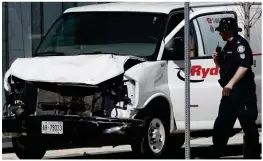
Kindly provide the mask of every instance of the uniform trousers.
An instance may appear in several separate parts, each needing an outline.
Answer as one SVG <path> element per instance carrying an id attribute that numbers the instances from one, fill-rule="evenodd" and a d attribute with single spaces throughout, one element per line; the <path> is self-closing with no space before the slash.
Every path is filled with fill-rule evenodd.
<path id="1" fill-rule="evenodd" d="M 214 149 L 213 151 L 216 157 L 220 157 L 224 152 L 230 136 L 232 133 L 234 124 L 238 118 L 245 135 L 246 143 L 246 147 L 247 155 L 243 157 L 251 159 L 255 158 L 259 158 L 260 153 L 259 136 L 258 130 L 255 122 L 257 118 L 258 114 L 256 95 L 255 91 L 256 87 L 253 85 L 244 85 L 242 86 L 238 86 L 234 87 L 231 91 L 230 96 L 223 96 L 219 108 L 218 116 L 216 119 L 214 124 L 213 135 L 213 144 Z"/>

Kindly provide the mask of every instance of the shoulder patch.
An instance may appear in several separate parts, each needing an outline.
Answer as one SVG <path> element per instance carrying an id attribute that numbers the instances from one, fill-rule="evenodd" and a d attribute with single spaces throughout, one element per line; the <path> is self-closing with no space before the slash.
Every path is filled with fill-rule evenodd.
<path id="1" fill-rule="evenodd" d="M 245 51 L 245 47 L 243 45 L 239 45 L 237 49 L 237 50 L 239 53 L 243 53 Z"/>

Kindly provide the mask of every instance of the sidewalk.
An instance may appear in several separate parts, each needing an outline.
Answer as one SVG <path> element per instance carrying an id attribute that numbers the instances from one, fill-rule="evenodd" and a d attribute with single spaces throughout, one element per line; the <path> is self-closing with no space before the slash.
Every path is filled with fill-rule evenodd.
<path id="1" fill-rule="evenodd" d="M 194 139 L 190 141 L 191 145 L 191 147 L 206 146 L 212 145 L 212 137 L 207 137 L 209 138 L 202 138 Z M 243 144 L 243 133 L 239 133 L 229 139 L 228 144 L 229 145 L 239 144 Z M 259 130 L 260 139 L 259 137 L 260 144 L 261 143 L 261 139 L 262 135 L 261 134 L 261 130 Z"/>

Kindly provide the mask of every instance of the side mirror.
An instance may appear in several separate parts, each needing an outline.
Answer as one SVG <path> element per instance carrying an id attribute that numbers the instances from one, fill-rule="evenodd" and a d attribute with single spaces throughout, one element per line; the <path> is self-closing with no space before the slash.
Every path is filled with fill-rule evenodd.
<path id="1" fill-rule="evenodd" d="M 183 37 L 177 37 L 175 38 L 174 38 L 168 42 L 169 43 L 165 46 L 164 53 L 164 59 L 167 60 L 184 60 L 184 42 Z"/>

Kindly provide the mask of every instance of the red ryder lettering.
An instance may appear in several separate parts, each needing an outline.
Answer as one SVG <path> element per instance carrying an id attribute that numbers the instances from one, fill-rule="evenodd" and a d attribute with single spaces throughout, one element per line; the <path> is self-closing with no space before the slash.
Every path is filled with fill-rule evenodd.
<path id="1" fill-rule="evenodd" d="M 209 75 L 219 75 L 219 69 L 220 71 L 219 67 L 209 68 L 202 68 L 202 66 L 198 65 L 194 65 L 193 67 L 192 65 L 191 76 L 202 76 L 202 78 L 205 78 Z"/>

